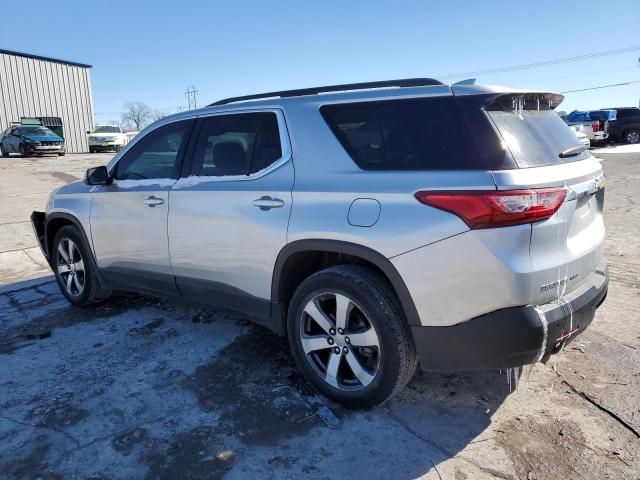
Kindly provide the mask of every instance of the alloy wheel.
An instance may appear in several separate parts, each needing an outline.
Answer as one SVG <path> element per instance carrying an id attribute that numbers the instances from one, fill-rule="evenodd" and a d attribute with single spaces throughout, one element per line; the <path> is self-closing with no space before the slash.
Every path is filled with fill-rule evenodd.
<path id="1" fill-rule="evenodd" d="M 630 131 L 632 132 L 627 133 L 626 138 L 627 143 L 632 144 L 634 144 L 640 142 L 640 132 L 634 131 Z"/>
<path id="2" fill-rule="evenodd" d="M 315 296 L 305 306 L 299 332 L 301 345 L 307 360 L 319 377 L 334 388 L 347 391 L 356 391 L 366 387 L 373 381 L 380 368 L 381 352 L 379 337 L 372 323 L 364 312 L 353 300 L 342 294 L 331 292 L 327 292 Z"/>
<path id="3" fill-rule="evenodd" d="M 78 296 L 83 293 L 85 285 L 85 268 L 83 259 L 77 246 L 70 238 L 64 238 L 58 243 L 57 269 L 61 282 L 67 293 L 72 296 Z"/>

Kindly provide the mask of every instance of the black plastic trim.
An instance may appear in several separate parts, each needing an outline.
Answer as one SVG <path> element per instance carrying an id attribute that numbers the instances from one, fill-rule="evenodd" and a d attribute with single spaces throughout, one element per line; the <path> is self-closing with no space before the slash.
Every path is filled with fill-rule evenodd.
<path id="1" fill-rule="evenodd" d="M 272 301 L 253 296 L 245 291 L 223 283 L 188 277 L 177 276 L 175 280 L 178 290 L 184 299 L 204 305 L 211 306 L 217 309 L 245 315 L 255 322 L 270 329 L 279 334 L 285 333 L 280 323 L 272 318 Z"/>
<path id="2" fill-rule="evenodd" d="M 112 289 L 130 291 L 155 295 L 174 297 L 179 296 L 179 292 L 176 286 L 174 274 L 165 274 L 142 270 L 126 268 L 113 267 L 100 269 L 101 276 L 103 277 Z"/>
<path id="3" fill-rule="evenodd" d="M 95 265 L 97 265 L 97 263 L 93 249 L 92 243 L 87 236 L 83 227 L 79 220 L 73 215 L 62 212 L 55 212 L 50 214 L 46 214 L 44 233 L 44 237 L 47 253 L 49 253 L 49 247 L 53 240 L 53 236 L 49 231 L 49 225 L 52 220 L 59 219 L 63 219 L 68 221 L 72 224 L 77 227 L 81 235 L 93 258 Z M 106 283 L 99 269 L 97 269 L 97 275 L 100 282 L 105 287 Z M 47 254 L 46 257 L 50 266 L 53 268 L 51 264 L 52 260 L 51 255 Z"/>
<path id="4" fill-rule="evenodd" d="M 47 252 L 49 253 L 49 247 L 53 239 L 53 235 L 49 231 L 49 225 L 52 220 L 59 219 L 64 219 L 70 222 L 77 227 L 85 242 L 88 247 L 92 250 L 91 252 L 93 255 L 92 245 L 87 236 L 82 225 L 78 219 L 73 215 L 62 212 L 55 212 L 50 214 L 46 214 L 46 219 L 45 223 L 44 236 L 46 243 Z M 47 258 L 51 260 L 48 256 Z"/>
<path id="5" fill-rule="evenodd" d="M 373 264 L 382 271 L 390 282 L 396 293 L 403 309 L 407 322 L 411 325 L 420 325 L 419 315 L 409 291 L 400 275 L 389 259 L 378 252 L 365 246 L 344 241 L 320 239 L 307 239 L 292 242 L 283 247 L 277 258 L 274 269 L 272 283 L 272 303 L 277 304 L 282 303 L 281 286 L 285 264 L 292 255 L 303 252 L 329 252 L 349 255 L 361 258 Z"/>
<path id="6" fill-rule="evenodd" d="M 501 309 L 453 326 L 442 327 L 428 326 L 412 326 L 411 328 L 422 370 L 448 372 L 513 368 L 543 360 L 572 340 L 590 325 L 595 315 L 595 311 L 602 303 L 607 295 L 608 285 L 608 271 L 595 274 L 591 286 L 581 295 L 572 299 L 540 307 L 545 313 L 545 317 L 548 325 L 546 343 L 543 351 L 544 328 L 537 310 L 531 305 Z"/>
<path id="7" fill-rule="evenodd" d="M 37 240 L 40 248 L 45 258 L 48 262 L 49 260 L 48 243 L 46 239 L 45 227 L 46 223 L 46 213 L 38 211 L 33 211 L 30 217 L 31 223 Z"/>

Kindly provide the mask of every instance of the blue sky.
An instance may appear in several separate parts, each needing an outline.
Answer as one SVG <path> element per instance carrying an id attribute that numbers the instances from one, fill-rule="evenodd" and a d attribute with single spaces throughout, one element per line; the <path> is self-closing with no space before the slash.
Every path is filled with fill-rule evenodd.
<path id="1" fill-rule="evenodd" d="M 128 1 L 93 2 L 70 0 L 57 2 L 34 0 L 13 3 L 11 18 L 0 21 L 0 47 L 93 64 L 92 81 L 97 121 L 119 120 L 125 101 L 141 101 L 167 114 L 186 104 L 185 91 L 188 85 L 197 86 L 199 106 L 229 96 L 281 89 L 406 77 L 438 76 L 528 63 L 640 45 L 640 4 L 639 0 L 601 1 L 426 2 L 376 1 L 273 2 L 245 1 L 223 2 L 186 0 L 142 2 Z M 639 51 L 524 71 L 478 76 L 478 82 L 563 91 L 640 79 Z M 640 88 L 639 84 L 566 95 L 562 109 L 572 110 L 639 104 Z"/>

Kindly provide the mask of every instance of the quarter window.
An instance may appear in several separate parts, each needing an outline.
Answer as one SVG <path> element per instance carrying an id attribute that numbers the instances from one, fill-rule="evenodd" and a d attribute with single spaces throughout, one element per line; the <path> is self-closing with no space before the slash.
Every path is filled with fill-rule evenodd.
<path id="1" fill-rule="evenodd" d="M 187 133 L 193 121 L 188 120 L 173 123 L 163 126 L 149 133 L 135 144 L 122 158 L 117 164 L 116 179 L 147 179 L 176 178 L 179 166 L 178 162 L 186 143 Z"/>
<path id="2" fill-rule="evenodd" d="M 211 116 L 204 120 L 194 149 L 192 174 L 200 176 L 223 176 L 248 175 L 263 170 L 279 159 L 282 155 L 276 113 L 267 112 L 265 113 L 251 113 Z"/>
<path id="3" fill-rule="evenodd" d="M 345 149 L 359 167 L 365 170 L 455 170 L 480 168 L 476 159 L 478 149 L 474 137 L 453 97 L 441 97 L 395 100 L 328 105 L 321 107 L 321 113 L 331 129 Z"/>

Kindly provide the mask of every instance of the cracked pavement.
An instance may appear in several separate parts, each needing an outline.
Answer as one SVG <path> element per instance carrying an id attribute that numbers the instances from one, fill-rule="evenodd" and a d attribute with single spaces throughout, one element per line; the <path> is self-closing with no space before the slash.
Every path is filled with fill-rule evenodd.
<path id="1" fill-rule="evenodd" d="M 638 478 L 640 467 L 640 441 L 632 430 L 640 431 L 640 241 L 638 237 L 639 212 L 635 204 L 640 193 L 640 153 L 603 155 L 607 181 L 605 206 L 608 235 L 606 247 L 611 273 L 610 293 L 591 328 L 547 364 L 524 370 L 516 391 L 510 392 L 505 372 L 439 375 L 422 373 L 416 376 L 406 389 L 384 406 L 365 411 L 348 411 L 316 395 L 295 371 L 285 340 L 239 317 L 132 294 L 120 294 L 94 309 L 74 309 L 66 303 L 49 272 L 14 257 L 9 269 L 0 257 L 0 269 L 7 285 L 0 287 L 0 478 L 17 479 L 329 478 L 526 479 Z M 1 180 L 0 251 L 24 250 L 40 261 L 33 238 L 2 226 L 29 216 L 25 209 L 41 208 L 50 190 L 88 166 L 104 162 L 105 155 L 68 155 L 64 161 L 55 158 L 2 160 L 6 174 Z M 34 193 L 19 191 L 35 169 L 40 173 L 28 186 Z M 598 406 L 616 414 L 618 420 Z"/>

